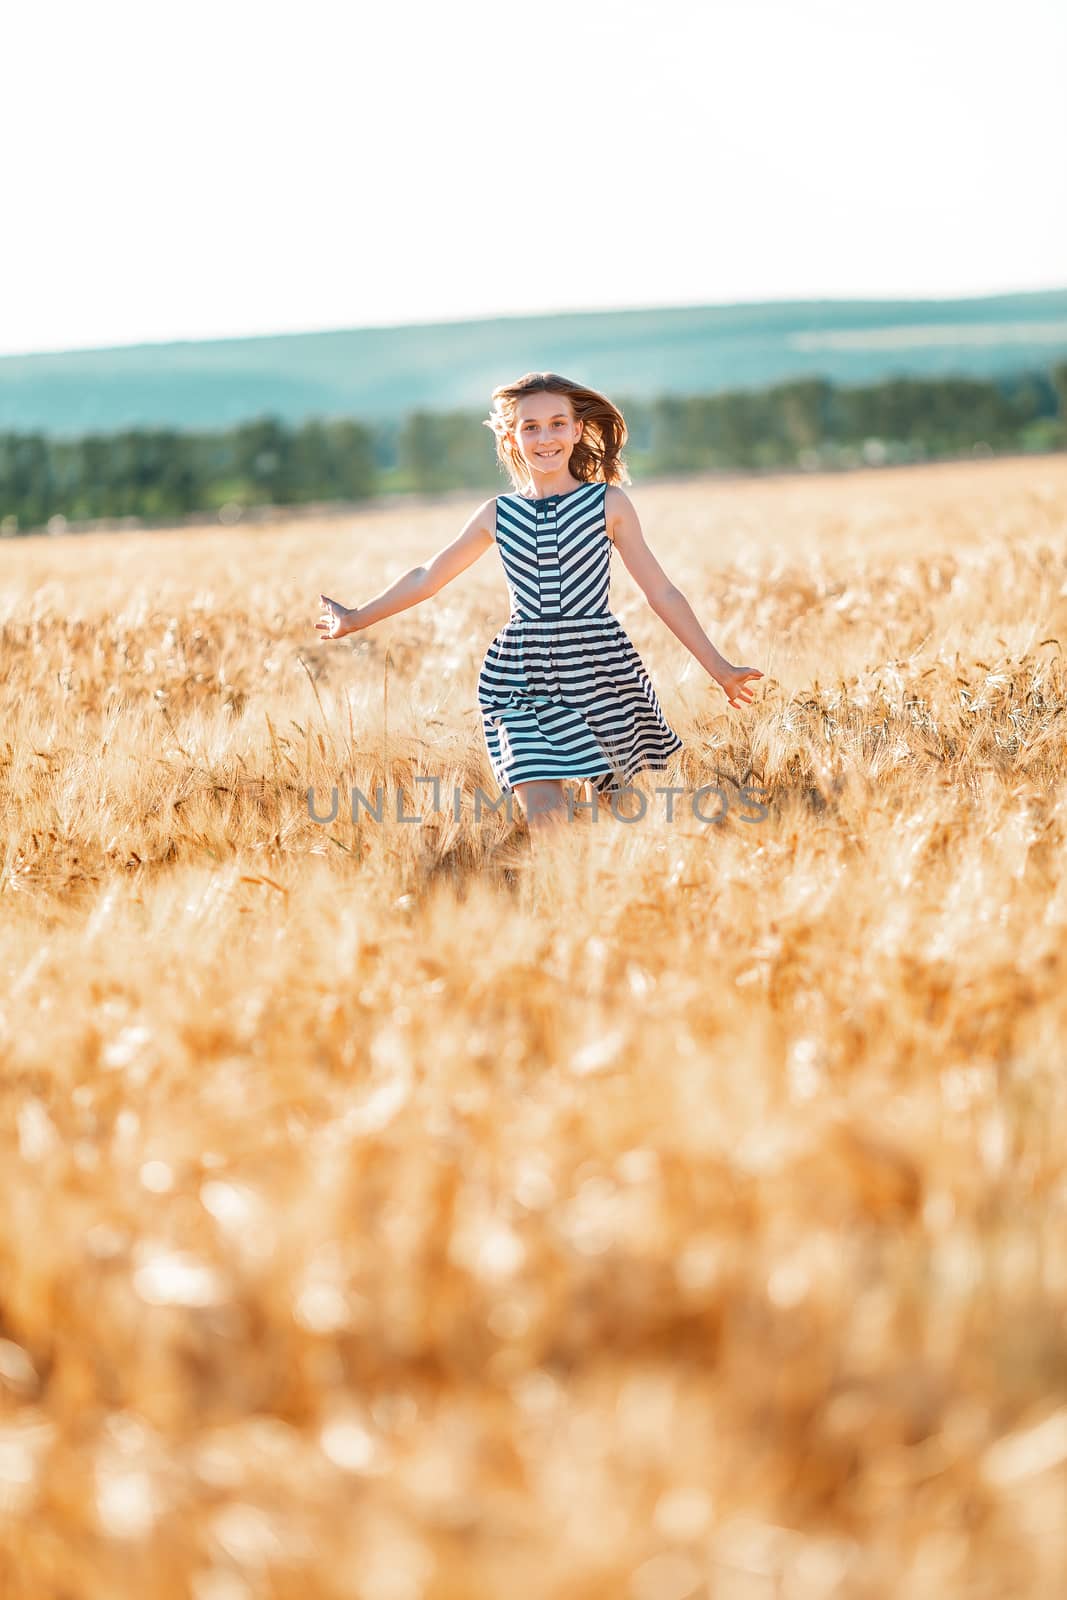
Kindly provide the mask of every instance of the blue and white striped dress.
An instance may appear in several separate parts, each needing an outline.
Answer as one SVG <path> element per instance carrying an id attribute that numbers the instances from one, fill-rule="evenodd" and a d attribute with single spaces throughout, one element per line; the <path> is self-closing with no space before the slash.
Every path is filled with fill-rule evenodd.
<path id="1" fill-rule="evenodd" d="M 608 603 L 612 542 L 607 533 L 605 507 L 606 484 L 598 480 L 561 495 L 532 499 L 514 492 L 497 496 L 495 533 L 510 593 L 511 617 L 487 647 L 476 690 L 491 767 L 502 792 L 519 783 L 539 779 L 591 779 L 598 793 L 608 795 L 643 769 L 662 770 L 684 742 L 668 724 L 638 652 Z"/>

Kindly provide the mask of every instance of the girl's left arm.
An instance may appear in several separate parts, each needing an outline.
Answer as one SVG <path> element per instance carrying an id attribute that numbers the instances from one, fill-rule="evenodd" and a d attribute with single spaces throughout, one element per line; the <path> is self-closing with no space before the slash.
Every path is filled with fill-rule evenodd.
<path id="1" fill-rule="evenodd" d="M 642 589 L 652 610 L 660 617 L 724 691 L 729 704 L 734 707 L 751 702 L 754 695 L 749 681 L 764 676 L 758 668 L 733 666 L 714 646 L 701 626 L 686 597 L 671 580 L 646 543 L 637 513 L 628 496 L 616 485 L 607 490 L 606 517 L 617 547 L 628 570 Z"/>

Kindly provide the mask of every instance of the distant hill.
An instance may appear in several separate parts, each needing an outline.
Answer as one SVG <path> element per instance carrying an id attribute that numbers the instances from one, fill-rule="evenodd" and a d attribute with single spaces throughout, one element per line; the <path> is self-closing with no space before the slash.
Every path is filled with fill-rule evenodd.
<path id="1" fill-rule="evenodd" d="M 966 299 L 915 301 L 796 301 L 543 315 L 197 342 L 193 341 L 0 358 L 0 430 L 41 431 L 58 438 L 137 427 L 171 426 L 190 431 L 219 429 L 268 413 L 294 425 L 314 416 L 394 422 L 415 409 L 443 410 L 487 406 L 493 386 L 530 370 L 553 370 L 588 383 L 619 400 L 759 387 L 800 375 L 819 375 L 841 384 L 873 383 L 893 375 L 991 377 L 1047 368 L 1067 357 L 1067 289 Z"/>

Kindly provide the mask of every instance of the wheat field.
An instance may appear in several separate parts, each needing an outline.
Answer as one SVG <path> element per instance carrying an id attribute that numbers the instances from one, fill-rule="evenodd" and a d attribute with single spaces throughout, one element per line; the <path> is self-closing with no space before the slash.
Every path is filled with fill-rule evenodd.
<path id="1" fill-rule="evenodd" d="M 653 613 L 616 556 L 611 598 L 685 744 L 670 774 L 643 774 L 644 817 L 584 816 L 533 856 L 522 811 L 473 813 L 475 790 L 496 797 L 475 702 L 476 671 L 508 604 L 496 549 L 429 602 L 341 642 L 316 638 L 319 591 L 358 604 L 455 536 L 478 497 L 277 525 L 3 540 L 0 931 L 0 1596 L 8 1600 L 797 1600 L 1062 1595 L 1067 1585 L 1067 800 L 1067 455 L 846 474 L 631 487 L 648 541 L 724 655 L 764 671 L 752 707 L 736 711 Z M 685 794 L 667 818 L 662 785 L 722 791 L 699 817 Z M 381 821 L 348 799 L 385 792 Z M 766 814 L 742 806 L 741 786 L 756 785 Z"/>

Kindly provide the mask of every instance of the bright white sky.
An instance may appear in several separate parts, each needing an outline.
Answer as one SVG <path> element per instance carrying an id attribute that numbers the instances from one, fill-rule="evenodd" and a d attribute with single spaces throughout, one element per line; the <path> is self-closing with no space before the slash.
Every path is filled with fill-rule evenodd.
<path id="1" fill-rule="evenodd" d="M 1017 0 L 1002 8 L 945 0 L 618 0 L 585 8 L 564 0 L 352 3 L 193 0 L 162 7 L 135 0 L 16 6 L 5 22 L 3 238 L 0 242 L 0 354 L 539 312 L 787 298 L 948 296 L 1066 286 L 1067 6 L 1063 0 Z"/>

